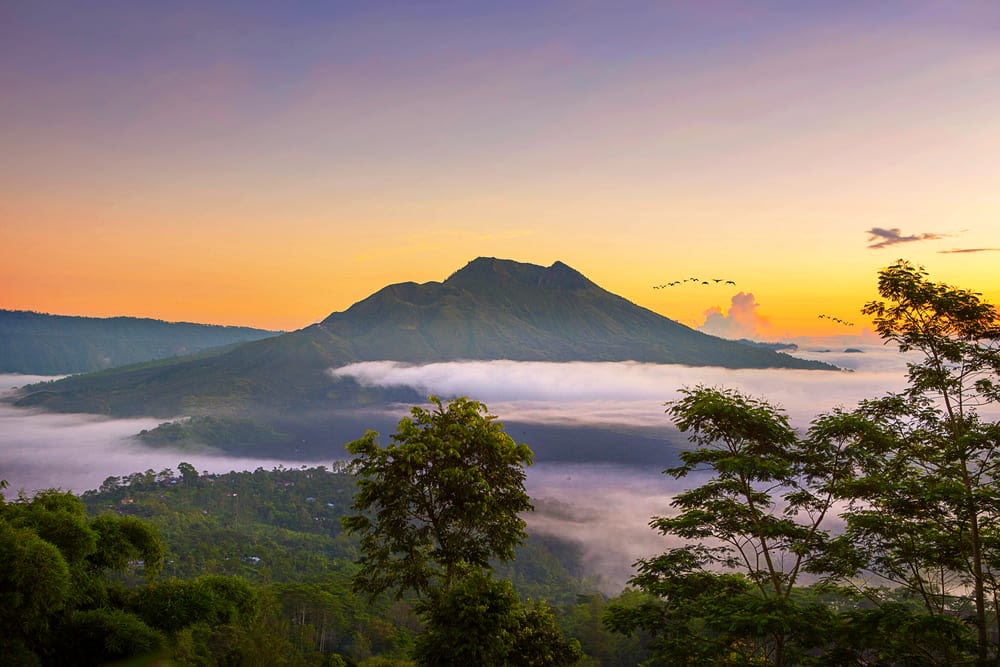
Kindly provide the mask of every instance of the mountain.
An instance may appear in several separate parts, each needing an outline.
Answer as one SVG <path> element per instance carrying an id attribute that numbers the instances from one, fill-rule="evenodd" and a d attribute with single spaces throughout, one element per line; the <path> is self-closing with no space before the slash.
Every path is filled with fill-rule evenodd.
<path id="1" fill-rule="evenodd" d="M 562 261 L 546 267 L 490 258 L 478 258 L 440 283 L 404 283 L 388 286 L 345 311 L 331 314 L 319 326 L 346 344 L 344 351 L 352 360 L 388 359 L 411 362 L 425 362 L 460 359 L 502 359 L 552 361 L 635 361 L 749 368 L 831 368 L 823 364 L 807 361 L 704 334 L 634 304 L 601 288 Z"/>
<path id="2" fill-rule="evenodd" d="M 832 369 L 836 367 L 705 335 L 612 294 L 561 262 L 546 267 L 490 258 L 478 258 L 442 282 L 393 284 L 305 329 L 220 350 L 102 371 L 25 388 L 16 404 L 69 412 L 92 412 L 123 416 L 216 415 L 235 420 L 250 415 L 267 430 L 284 434 L 298 444 L 331 440 L 330 411 L 382 406 L 392 402 L 418 402 L 426 398 L 413 389 L 364 387 L 349 378 L 333 378 L 327 370 L 355 361 L 390 360 L 415 363 L 472 359 L 501 359 L 547 361 L 635 361 L 749 368 Z M 233 430 L 246 429 L 246 423 L 233 421 Z"/>
<path id="3" fill-rule="evenodd" d="M 281 332 L 245 327 L 233 327 L 185 322 L 172 322 L 134 317 L 78 317 L 63 315 L 51 315 L 23 310 L 0 310 L 0 373 L 26 373 L 42 375 L 64 375 L 70 373 L 83 373 L 155 359 L 180 356 L 208 349 L 276 336 Z"/>
<path id="4" fill-rule="evenodd" d="M 139 362 L 194 353 L 207 349 L 271 337 L 278 333 L 253 328 L 165 322 L 159 320 L 128 317 L 98 318 L 54 315 L 26 311 L 0 310 L 0 372 L 52 375 L 87 372 Z"/>

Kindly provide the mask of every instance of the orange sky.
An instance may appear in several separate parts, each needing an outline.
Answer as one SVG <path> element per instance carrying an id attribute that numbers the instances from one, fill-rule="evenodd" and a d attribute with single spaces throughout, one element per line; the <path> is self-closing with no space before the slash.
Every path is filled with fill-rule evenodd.
<path id="1" fill-rule="evenodd" d="M 727 314 L 734 294 L 752 292 L 760 338 L 861 332 L 860 306 L 874 295 L 876 270 L 902 257 L 926 266 L 932 278 L 974 289 L 1000 303 L 1000 46 L 998 12 L 980 3 L 838 3 L 837 8 L 766 3 L 592 5 L 456 3 L 444 8 L 373 2 L 355 10 L 282 8 L 250 2 L 222 9 L 182 2 L 153 6 L 14 3 L 0 10 L 0 188 L 0 307 L 66 314 L 121 315 L 290 329 L 310 324 L 392 282 L 441 280 L 478 255 L 545 264 L 563 260 L 607 289 L 688 325 L 699 326 L 713 307 Z M 690 276 L 733 279 L 736 287 L 689 285 L 655 291 L 651 286 Z M 821 312 L 859 323 L 851 329 L 817 318 Z"/>

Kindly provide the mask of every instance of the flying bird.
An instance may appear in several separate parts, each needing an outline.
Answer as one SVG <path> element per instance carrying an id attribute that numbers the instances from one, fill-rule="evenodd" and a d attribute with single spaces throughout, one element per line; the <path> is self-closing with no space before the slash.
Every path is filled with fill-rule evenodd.
<path id="1" fill-rule="evenodd" d="M 824 319 L 828 319 L 839 324 L 847 326 L 854 326 L 854 323 L 847 321 L 837 317 L 824 314 L 820 314 L 817 318 Z"/>
<path id="2" fill-rule="evenodd" d="M 735 281 L 722 278 L 717 278 L 702 280 L 696 277 L 689 277 L 687 278 L 670 281 L 664 284 L 654 285 L 652 289 L 662 289 L 690 282 L 703 285 L 710 286 L 712 283 L 717 284 L 723 283 L 734 286 L 737 285 Z"/>

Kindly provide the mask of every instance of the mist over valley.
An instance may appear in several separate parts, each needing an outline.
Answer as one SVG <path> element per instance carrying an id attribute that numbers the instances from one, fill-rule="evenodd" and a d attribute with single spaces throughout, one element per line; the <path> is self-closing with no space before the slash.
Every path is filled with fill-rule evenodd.
<path id="1" fill-rule="evenodd" d="M 860 353 L 806 352 L 834 363 L 853 365 L 853 372 L 822 372 L 785 369 L 732 369 L 623 362 L 517 362 L 504 360 L 416 364 L 365 362 L 329 369 L 328 375 L 350 377 L 362 386 L 402 387 L 422 395 L 467 396 L 486 403 L 514 439 L 533 448 L 536 463 L 528 469 L 526 485 L 537 509 L 527 517 L 530 530 L 578 544 L 584 568 L 609 592 L 621 589 L 636 559 L 664 550 L 664 539 L 648 527 L 649 516 L 668 512 L 672 495 L 696 480 L 673 481 L 660 472 L 677 461 L 676 452 L 687 443 L 664 413 L 664 403 L 677 397 L 678 388 L 698 384 L 735 387 L 783 406 L 796 426 L 803 428 L 818 413 L 904 386 L 903 358 L 892 349 L 872 345 Z M 342 444 L 363 434 L 366 427 L 379 431 L 384 443 L 411 405 L 402 403 L 347 411 L 335 410 L 335 432 L 322 434 L 327 444 L 304 455 L 294 449 L 278 456 L 237 456 L 189 443 L 181 448 L 145 445 L 135 435 L 162 422 L 158 417 L 119 419 L 92 415 L 48 413 L 0 402 L 0 476 L 11 483 L 7 493 L 57 487 L 78 493 L 98 487 L 107 477 L 175 467 L 182 460 L 211 473 L 262 468 L 328 465 L 348 458 Z M 0 389 L 8 396 L 12 388 L 45 379 L 37 376 L 0 375 Z"/>

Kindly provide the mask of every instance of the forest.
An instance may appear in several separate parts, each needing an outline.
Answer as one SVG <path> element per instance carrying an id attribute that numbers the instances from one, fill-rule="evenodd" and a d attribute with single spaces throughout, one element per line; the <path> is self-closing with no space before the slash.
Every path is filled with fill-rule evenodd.
<path id="1" fill-rule="evenodd" d="M 131 658 L 130 664 L 225 665 L 997 665 L 1000 631 L 1000 491 L 994 481 L 1000 454 L 1000 325 L 995 308 L 974 292 L 931 281 L 923 269 L 900 261 L 878 274 L 879 299 L 863 307 L 883 339 L 909 356 L 907 389 L 817 416 L 806 430 L 794 429 L 782 410 L 767 400 L 722 387 L 687 386 L 665 411 L 691 442 L 667 476 L 699 479 L 650 521 L 651 528 L 683 544 L 637 562 L 627 589 L 609 599 L 583 576 L 573 545 L 529 534 L 523 517 L 533 508 L 522 483 L 533 452 L 510 437 L 485 405 L 464 397 L 413 408 L 385 445 L 374 431 L 346 445 L 353 459 L 342 466 L 206 474 L 187 464 L 112 478 L 80 498 L 54 489 L 0 503 L 0 653 L 13 665 L 96 665 Z"/>

